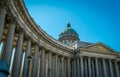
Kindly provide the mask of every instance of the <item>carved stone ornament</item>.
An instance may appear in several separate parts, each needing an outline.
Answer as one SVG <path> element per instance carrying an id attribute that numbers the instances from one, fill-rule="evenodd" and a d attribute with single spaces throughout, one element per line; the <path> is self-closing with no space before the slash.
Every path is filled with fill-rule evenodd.
<path id="1" fill-rule="evenodd" d="M 3 8 L 8 9 L 8 7 L 10 3 L 9 1 L 3 0 L 5 1 L 0 1 L 0 8 Z"/>

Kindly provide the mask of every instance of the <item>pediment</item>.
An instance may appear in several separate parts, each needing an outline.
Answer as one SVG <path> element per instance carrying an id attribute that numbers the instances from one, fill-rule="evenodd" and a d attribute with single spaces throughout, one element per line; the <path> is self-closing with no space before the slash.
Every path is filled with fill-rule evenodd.
<path id="1" fill-rule="evenodd" d="M 86 47 L 80 48 L 88 51 L 91 51 L 104 53 L 115 53 L 117 51 L 115 51 L 109 47 L 102 43 L 98 43 L 96 44 L 90 45 Z"/>

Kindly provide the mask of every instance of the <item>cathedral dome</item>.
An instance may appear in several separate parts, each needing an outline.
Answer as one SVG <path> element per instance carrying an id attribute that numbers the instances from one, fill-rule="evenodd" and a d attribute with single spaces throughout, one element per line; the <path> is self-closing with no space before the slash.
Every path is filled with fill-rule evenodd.
<path id="1" fill-rule="evenodd" d="M 77 35 L 77 33 L 73 28 L 69 27 L 65 28 L 61 33 L 62 34 L 68 33 L 72 33 Z"/>
<path id="2" fill-rule="evenodd" d="M 68 44 L 68 45 L 74 42 L 74 41 L 78 41 L 79 39 L 79 37 L 77 36 L 79 36 L 76 31 L 72 28 L 71 27 L 70 22 L 68 22 L 67 27 L 60 33 L 59 37 L 59 41 L 63 42 L 64 44 Z"/>

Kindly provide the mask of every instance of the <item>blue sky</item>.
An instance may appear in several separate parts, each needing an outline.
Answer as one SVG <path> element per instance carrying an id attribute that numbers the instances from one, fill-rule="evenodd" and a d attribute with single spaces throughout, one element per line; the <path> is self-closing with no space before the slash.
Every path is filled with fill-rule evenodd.
<path id="1" fill-rule="evenodd" d="M 114 49 L 118 51 L 120 51 L 120 1 L 118 0 L 25 0 L 25 3 L 28 10 L 30 14 L 36 23 L 45 31 L 50 35 L 56 39 L 58 39 L 61 32 L 66 26 L 67 22 L 70 21 L 72 27 L 76 30 L 79 35 L 80 40 L 83 41 L 95 43 L 98 42 L 102 42 Z"/>

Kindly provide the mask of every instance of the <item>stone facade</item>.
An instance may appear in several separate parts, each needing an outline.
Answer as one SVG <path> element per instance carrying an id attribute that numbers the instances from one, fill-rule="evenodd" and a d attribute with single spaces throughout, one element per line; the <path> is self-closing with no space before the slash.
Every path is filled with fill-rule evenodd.
<path id="1" fill-rule="evenodd" d="M 120 77 L 120 68 L 119 70 L 120 64 L 119 66 L 120 60 L 118 54 L 113 50 L 107 46 L 102 43 L 91 44 L 86 46 L 80 47 L 76 49 L 73 49 L 73 47 L 68 46 L 61 43 L 50 36 L 37 25 L 33 20 L 29 14 L 24 4 L 23 0 L 1 0 L 0 3 L 0 42 L 1 48 L 0 59 L 6 63 L 8 67 L 9 71 L 9 77 Z M 0 76 L 2 77 L 6 76 L 4 72 L 4 70 L 0 70 Z"/>

